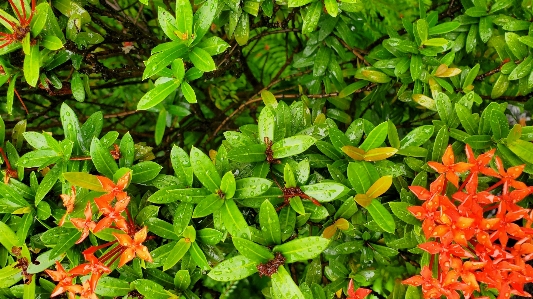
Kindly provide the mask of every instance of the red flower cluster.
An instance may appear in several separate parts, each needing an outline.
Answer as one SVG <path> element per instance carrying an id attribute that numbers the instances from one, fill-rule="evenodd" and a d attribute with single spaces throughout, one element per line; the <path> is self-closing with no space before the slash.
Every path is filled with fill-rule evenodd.
<path id="1" fill-rule="evenodd" d="M 424 298 L 461 298 L 459 290 L 465 298 L 489 298 L 478 296 L 480 289 L 480 283 L 499 291 L 498 299 L 510 298 L 510 295 L 531 296 L 523 290 L 524 283 L 533 282 L 533 267 L 525 263 L 533 258 L 533 229 L 530 228 L 533 221 L 533 214 L 527 209 L 521 207 L 516 204 L 533 192 L 533 187 L 528 187 L 522 182 L 516 180 L 522 173 L 524 165 L 512 167 L 506 171 L 500 158 L 494 156 L 495 149 L 480 155 L 476 158 L 470 146 L 466 144 L 467 163 L 455 163 L 452 148 L 448 147 L 442 159 L 443 163 L 429 162 L 427 163 L 441 175 L 430 185 L 429 191 L 419 186 L 411 186 L 410 190 L 424 203 L 420 206 L 413 206 L 408 209 L 417 218 L 423 221 L 422 229 L 427 240 L 433 239 L 418 246 L 431 255 L 430 264 L 422 268 L 421 274 L 404 280 L 404 284 L 422 287 Z M 478 177 L 481 175 L 497 178 L 497 182 L 485 190 L 478 190 Z M 458 191 L 451 195 L 445 194 L 448 181 L 457 187 Z M 460 186 L 457 173 L 470 172 Z M 494 157 L 498 171 L 487 166 Z M 528 221 L 521 227 L 516 222 L 523 219 Z M 433 274 L 433 269 L 438 269 L 436 278 Z"/>
<path id="2" fill-rule="evenodd" d="M 0 14 L 0 18 L 11 26 L 12 33 L 8 33 L 0 32 L 0 49 L 5 47 L 13 43 L 22 41 L 25 37 L 30 31 L 30 24 L 32 20 L 35 13 L 36 1 L 32 0 L 30 16 L 28 18 L 27 16 L 25 4 L 23 0 L 20 0 L 22 11 L 19 11 L 17 7 L 12 0 L 8 0 L 17 16 L 18 20 L 18 24 L 9 20 Z"/>
<path id="3" fill-rule="evenodd" d="M 44 270 L 52 279 L 58 283 L 50 296 L 53 297 L 68 292 L 69 298 L 74 299 L 77 293 L 80 299 L 98 299 L 94 292 L 100 277 L 111 272 L 110 267 L 120 257 L 118 268 L 130 261 L 136 256 L 148 262 L 153 262 L 146 246 L 141 244 L 147 239 L 147 227 L 138 230 L 127 208 L 130 198 L 124 190 L 130 179 L 130 171 L 123 176 L 119 179 L 116 185 L 108 178 L 97 176 L 106 194 L 94 199 L 99 211 L 104 217 L 96 223 L 92 220 L 93 216 L 91 202 L 87 203 L 84 213 L 85 219 L 75 218 L 69 219 L 75 227 L 81 230 L 81 238 L 75 243 L 80 244 L 91 232 L 96 233 L 106 228 L 114 228 L 122 230 L 124 234 L 113 233 L 117 240 L 97 246 L 92 246 L 82 252 L 86 262 L 66 272 L 62 265 L 56 261 L 56 271 L 50 270 Z M 60 221 L 61 226 L 66 217 L 73 209 L 75 198 L 75 188 L 71 196 L 65 195 L 61 196 L 67 208 L 67 213 Z M 90 278 L 81 285 L 73 284 L 73 279 L 78 276 L 90 275 Z M 94 255 L 98 250 L 110 247 L 107 252 L 98 258 Z M 127 216 L 127 221 L 124 216 L 124 212 Z"/>

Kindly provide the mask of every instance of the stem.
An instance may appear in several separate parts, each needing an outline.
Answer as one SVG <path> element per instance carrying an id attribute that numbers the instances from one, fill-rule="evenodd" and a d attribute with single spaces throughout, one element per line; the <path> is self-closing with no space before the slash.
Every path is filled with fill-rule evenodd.
<path id="1" fill-rule="evenodd" d="M 118 245 L 118 246 L 112 249 L 107 253 L 103 255 L 103 256 L 99 258 L 100 262 L 105 263 L 110 258 L 114 256 L 121 251 L 123 251 L 125 247 L 121 246 L 123 245 Z"/>
<path id="2" fill-rule="evenodd" d="M 18 9 L 15 4 L 14 4 L 12 0 L 8 0 L 11 5 L 13 9 L 17 15 L 19 19 L 19 21 L 25 20 L 24 19 L 20 14 L 19 10 Z M 25 6 L 23 5 L 22 5 L 23 7 Z"/>
<path id="3" fill-rule="evenodd" d="M 459 189 L 457 190 L 459 191 L 463 190 L 468 182 L 471 178 L 473 174 L 472 171 L 466 178 L 464 182 L 461 184 Z"/>
<path id="4" fill-rule="evenodd" d="M 6 163 L 7 169 L 11 171 L 12 169 L 12 168 L 6 155 L 2 147 L 0 147 L 0 153 L 2 156 L 2 157 Z"/>

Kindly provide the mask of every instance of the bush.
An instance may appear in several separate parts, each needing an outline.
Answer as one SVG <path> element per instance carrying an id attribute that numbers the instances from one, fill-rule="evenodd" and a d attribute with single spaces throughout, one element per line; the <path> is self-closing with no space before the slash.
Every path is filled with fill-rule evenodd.
<path id="1" fill-rule="evenodd" d="M 533 236 L 531 204 L 533 164 L 533 126 L 529 126 L 530 95 L 533 90 L 532 19 L 531 1 L 503 0 L 423 1 L 291 0 L 287 2 L 263 1 L 113 0 L 9 0 L 0 4 L 0 84 L 3 112 L 0 124 L 0 150 L 4 183 L 0 187 L 0 298 L 28 298 L 67 296 L 71 298 L 344 298 L 508 298 L 512 295 L 528 296 L 523 287 L 533 280 Z"/>

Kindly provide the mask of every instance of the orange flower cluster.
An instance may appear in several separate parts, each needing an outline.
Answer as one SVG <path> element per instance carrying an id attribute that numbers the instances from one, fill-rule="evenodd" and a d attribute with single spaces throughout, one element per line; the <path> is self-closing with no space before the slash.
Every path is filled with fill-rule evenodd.
<path id="1" fill-rule="evenodd" d="M 141 244 L 147 239 L 147 227 L 138 230 L 127 208 L 130 198 L 124 190 L 130 179 L 130 171 L 118 180 L 116 185 L 106 177 L 97 176 L 106 194 L 94 199 L 94 201 L 100 212 L 104 217 L 97 223 L 93 221 L 93 215 L 90 202 L 88 202 L 84 211 L 85 219 L 75 218 L 69 219 L 75 227 L 81 230 L 82 234 L 76 244 L 81 243 L 91 232 L 96 233 L 106 228 L 115 228 L 121 230 L 125 233 L 112 233 L 117 240 L 97 246 L 92 246 L 82 252 L 87 263 L 81 264 L 68 271 L 64 269 L 60 263 L 56 261 L 56 270 L 44 270 L 52 279 L 58 283 L 50 296 L 54 297 L 67 292 L 70 299 L 74 299 L 77 293 L 80 299 L 97 299 L 95 291 L 99 278 L 103 275 L 111 272 L 110 266 L 120 257 L 118 268 L 131 261 L 136 256 L 148 262 L 152 262 L 151 256 L 146 246 Z M 67 213 L 60 221 L 61 226 L 66 217 L 73 209 L 75 198 L 75 189 L 73 188 L 72 196 L 62 195 L 63 200 L 67 208 Z M 81 285 L 77 285 L 72 282 L 75 277 L 91 274 L 90 278 Z M 109 247 L 111 248 L 98 258 L 94 255 L 97 251 Z M 124 212 L 127 216 L 127 221 L 124 216 Z"/>
<path id="2" fill-rule="evenodd" d="M 348 291 L 348 295 L 347 299 L 363 299 L 367 296 L 373 291 L 368 289 L 363 288 L 359 288 L 356 290 L 355 290 L 353 281 L 354 280 L 350 279 L 347 291 Z"/>
<path id="3" fill-rule="evenodd" d="M 410 190 L 424 203 L 420 206 L 413 206 L 408 209 L 417 218 L 423 221 L 422 229 L 427 240 L 432 240 L 418 246 L 431 255 L 429 266 L 424 266 L 419 275 L 406 279 L 402 283 L 421 287 L 425 298 L 461 298 L 460 291 L 465 298 L 489 298 L 479 296 L 480 284 L 499 290 L 498 299 L 510 298 L 511 295 L 530 296 L 523 288 L 524 284 L 533 281 L 533 267 L 525 263 L 533 258 L 533 214 L 530 209 L 521 208 L 517 203 L 533 192 L 533 187 L 529 187 L 516 179 L 521 175 L 525 165 L 511 167 L 506 171 L 500 157 L 494 157 L 495 149 L 475 157 L 470 145 L 466 145 L 467 163 L 456 163 L 451 146 L 447 148 L 442 159 L 443 163 L 429 162 L 427 163 L 441 175 L 430 185 L 429 191 L 419 186 L 411 186 Z M 478 179 L 481 175 L 496 178 L 497 182 L 485 190 L 478 190 Z M 451 195 L 446 194 L 448 181 L 459 190 Z M 470 171 L 460 187 L 458 173 L 462 173 Z M 489 162 L 494 158 L 498 172 L 488 166 Z M 437 278 L 432 274 L 437 269 Z M 525 221 L 525 225 L 516 224 Z"/>

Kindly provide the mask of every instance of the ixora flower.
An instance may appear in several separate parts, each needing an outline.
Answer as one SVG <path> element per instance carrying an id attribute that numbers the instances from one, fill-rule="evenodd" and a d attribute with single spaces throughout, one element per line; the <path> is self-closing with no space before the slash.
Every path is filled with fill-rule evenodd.
<path id="1" fill-rule="evenodd" d="M 476 297 L 482 285 L 499 290 L 498 299 L 508 298 L 512 295 L 531 296 L 523 290 L 524 283 L 533 282 L 533 267 L 525 262 L 533 260 L 533 235 L 531 210 L 520 207 L 517 203 L 531 193 L 531 188 L 516 179 L 523 173 L 524 165 L 510 167 L 506 171 L 500 158 L 494 156 L 495 150 L 479 155 L 476 159 L 471 148 L 467 144 L 466 149 L 468 164 L 463 162 L 455 163 L 453 153 L 450 146 L 445 152 L 442 164 L 435 162 L 427 163 L 441 175 L 431 185 L 430 190 L 413 186 L 409 188 L 420 199 L 424 201 L 421 206 L 412 206 L 407 209 L 417 218 L 423 221 L 422 228 L 427 241 L 418 247 L 430 254 L 429 265 L 423 265 L 421 274 L 404 280 L 404 284 L 422 287 L 424 298 L 462 298 L 487 298 Z M 498 180 L 483 191 L 478 189 L 478 177 L 485 175 Z M 470 171 L 463 183 L 459 186 L 457 173 Z M 447 181 L 459 188 L 452 194 L 447 194 Z M 497 172 L 487 166 L 494 157 Z M 520 219 L 526 220 L 524 227 L 517 224 Z M 438 276 L 434 277 L 432 269 L 438 269 Z"/>
<path id="2" fill-rule="evenodd" d="M 93 200 L 103 217 L 97 224 L 93 220 L 93 214 L 91 206 L 91 201 L 87 202 L 84 212 L 85 218 L 74 218 L 70 219 L 73 225 L 82 232 L 76 244 L 83 242 L 91 232 L 95 233 L 109 227 L 121 229 L 124 233 L 113 233 L 116 240 L 104 244 L 91 246 L 82 252 L 86 262 L 66 271 L 60 263 L 56 261 L 56 270 L 46 270 L 46 272 L 54 281 L 58 282 L 52 293 L 51 298 L 67 292 L 70 299 L 74 299 L 78 294 L 80 299 L 97 299 L 95 292 L 98 282 L 102 275 L 111 273 L 115 262 L 120 258 L 117 267 L 121 267 L 132 260 L 136 256 L 148 262 L 153 262 L 147 247 L 142 243 L 149 239 L 147 227 L 137 228 L 128 209 L 130 198 L 124 190 L 129 182 L 131 175 L 128 171 L 115 184 L 107 178 L 99 176 L 96 177 L 102 188 L 107 193 Z M 67 203 L 67 214 L 63 216 L 62 221 L 73 209 L 75 197 L 75 188 L 71 196 L 66 195 L 62 196 Z M 74 277 L 90 275 L 89 279 L 78 285 L 72 283 Z M 95 255 L 98 251 L 108 248 L 99 258 Z"/>

